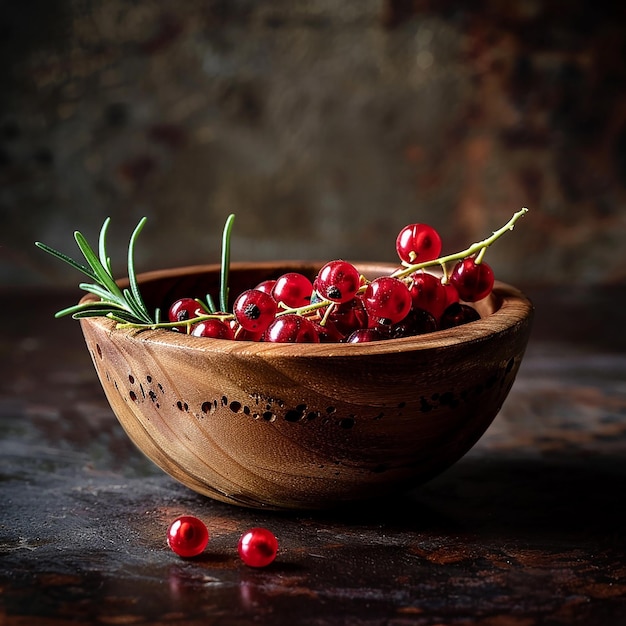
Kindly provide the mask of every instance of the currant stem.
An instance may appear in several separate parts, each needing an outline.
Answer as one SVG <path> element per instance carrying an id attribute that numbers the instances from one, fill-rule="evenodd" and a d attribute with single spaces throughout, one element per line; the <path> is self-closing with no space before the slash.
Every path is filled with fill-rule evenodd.
<path id="1" fill-rule="evenodd" d="M 524 207 L 520 211 L 516 212 L 506 224 L 496 231 L 489 237 L 479 242 L 473 244 L 465 250 L 430 261 L 414 264 L 398 270 L 390 275 L 397 278 L 404 278 L 419 270 L 434 266 L 439 265 L 444 269 L 444 277 L 446 274 L 445 265 L 453 261 L 457 261 L 481 252 L 487 248 L 508 231 L 513 230 L 514 226 L 518 219 L 528 212 L 528 208 Z"/>
<path id="2" fill-rule="evenodd" d="M 116 329 L 128 329 L 132 328 L 139 329 L 150 329 L 154 330 L 158 328 L 175 328 L 185 325 L 189 330 L 193 324 L 212 319 L 216 319 L 222 321 L 226 321 L 234 318 L 234 314 L 207 314 L 182 321 L 155 323 L 154 324 L 129 322 L 118 322 Z M 116 319 L 114 315 L 110 314 L 106 316 L 114 320 Z"/>

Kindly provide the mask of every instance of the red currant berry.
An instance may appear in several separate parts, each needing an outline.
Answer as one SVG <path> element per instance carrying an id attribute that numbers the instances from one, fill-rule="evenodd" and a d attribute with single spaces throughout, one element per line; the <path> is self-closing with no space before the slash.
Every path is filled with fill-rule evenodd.
<path id="1" fill-rule="evenodd" d="M 273 289 L 272 294 L 276 302 L 281 302 L 288 307 L 295 308 L 306 306 L 310 304 L 313 290 L 313 286 L 310 280 L 305 276 L 297 272 L 289 272 L 281 276 L 277 279 Z"/>
<path id="2" fill-rule="evenodd" d="M 462 304 L 457 302 L 449 306 L 441 317 L 440 326 L 442 329 L 446 329 L 459 326 L 480 319 L 479 313 L 472 307 L 466 304 Z"/>
<path id="3" fill-rule="evenodd" d="M 396 323 L 400 321 L 407 315 L 411 308 L 412 301 L 407 285 L 399 279 L 387 276 L 383 276 L 375 279 L 367 285 L 363 298 L 364 306 L 371 320 L 383 320 L 383 323 L 388 325 Z"/>
<path id="4" fill-rule="evenodd" d="M 296 314 L 285 314 L 277 317 L 273 320 L 264 335 L 264 340 L 268 342 L 281 343 L 319 343 L 320 339 L 312 322 L 304 317 Z"/>
<path id="5" fill-rule="evenodd" d="M 234 339 L 234 333 L 229 325 L 218 319 L 208 319 L 194 325 L 191 332 L 192 336 L 203 337 L 207 337 L 221 339 Z"/>
<path id="6" fill-rule="evenodd" d="M 338 343 L 342 341 L 344 337 L 336 328 L 332 322 L 326 322 L 324 326 L 312 321 L 315 330 L 319 338 L 320 343 Z"/>
<path id="7" fill-rule="evenodd" d="M 401 260 L 407 263 L 419 263 L 433 260 L 437 258 L 440 254 L 442 246 L 441 239 L 436 230 L 430 226 L 425 224 L 416 223 L 408 225 L 401 230 L 396 239 L 396 250 Z"/>
<path id="8" fill-rule="evenodd" d="M 175 301 L 170 307 L 168 311 L 168 318 L 169 322 L 184 322 L 208 313 L 196 299 L 186 297 Z M 185 331 L 186 327 L 183 325 L 177 328 L 178 330 Z"/>
<path id="9" fill-rule="evenodd" d="M 357 269 L 351 264 L 345 261 L 339 260 L 329 262 L 323 266 L 319 272 L 315 281 L 315 288 L 322 298 L 333 302 L 342 303 L 353 299 L 360 286 L 360 275 Z"/>
<path id="10" fill-rule="evenodd" d="M 230 327 L 233 333 L 235 340 L 240 341 L 261 341 L 265 331 L 250 331 L 243 329 L 236 319 L 232 319 L 229 323 L 229 327 Z"/>
<path id="11" fill-rule="evenodd" d="M 380 331 L 374 328 L 361 328 L 353 331 L 347 339 L 345 343 L 365 343 L 369 342 L 383 340 L 387 337 Z"/>
<path id="12" fill-rule="evenodd" d="M 490 266 L 485 263 L 477 263 L 473 257 L 468 257 L 457 263 L 454 268 L 450 276 L 450 282 L 456 289 L 461 300 L 468 302 L 473 302 L 481 300 L 491 293 L 494 282 L 494 273 Z"/>
<path id="13" fill-rule="evenodd" d="M 327 321 L 335 327 L 339 333 L 345 336 L 360 328 L 366 328 L 368 324 L 368 316 L 364 306 L 363 301 L 360 297 L 356 297 L 351 300 L 335 305 L 328 315 Z"/>
<path id="14" fill-rule="evenodd" d="M 448 304 L 446 289 L 439 278 L 429 273 L 420 271 L 415 273 L 411 277 L 412 283 L 410 289 L 413 309 L 421 309 L 428 312 L 437 320 L 438 320 Z"/>
<path id="15" fill-rule="evenodd" d="M 276 280 L 270 279 L 260 282 L 255 288 L 255 289 L 271 295 L 274 287 L 276 283 Z"/>
<path id="16" fill-rule="evenodd" d="M 242 535 L 238 544 L 238 552 L 240 557 L 245 564 L 251 567 L 261 568 L 269 565 L 275 560 L 278 550 L 278 542 L 274 534 L 270 531 L 264 528 L 252 528 Z"/>
<path id="17" fill-rule="evenodd" d="M 430 333 L 439 329 L 439 324 L 432 314 L 427 311 L 420 309 L 412 309 L 406 317 L 400 322 L 389 327 L 388 331 L 388 338 L 399 338 L 420 335 Z"/>
<path id="18" fill-rule="evenodd" d="M 193 557 L 198 555 L 203 552 L 207 545 L 209 540 L 209 534 L 207 528 L 203 522 L 194 516 L 181 516 L 174 521 L 170 526 L 167 533 L 167 542 L 170 548 L 177 554 L 182 557 Z"/>
<path id="19" fill-rule="evenodd" d="M 446 305 L 444 309 L 451 305 L 451 304 L 459 302 L 459 295 L 457 290 L 455 286 L 449 283 L 447 283 L 444 285 L 446 297 Z"/>
<path id="20" fill-rule="evenodd" d="M 263 332 L 269 325 L 275 317 L 277 310 L 277 304 L 273 297 L 265 292 L 254 289 L 250 289 L 245 291 L 239 295 L 235 301 L 233 308 L 233 312 L 237 320 L 243 329 L 252 332 Z"/>

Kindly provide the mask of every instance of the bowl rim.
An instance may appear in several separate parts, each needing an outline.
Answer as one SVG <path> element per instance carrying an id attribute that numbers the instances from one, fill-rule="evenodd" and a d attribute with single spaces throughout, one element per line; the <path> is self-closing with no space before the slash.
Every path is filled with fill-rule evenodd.
<path id="1" fill-rule="evenodd" d="M 495 300 L 495 310 L 487 316 L 460 326 L 415 336 L 353 344 L 340 342 L 295 344 L 219 339 L 199 337 L 173 332 L 165 328 L 149 329 L 116 329 L 116 322 L 104 317 L 81 317 L 81 323 L 98 325 L 108 332 L 122 334 L 134 342 L 166 345 L 201 352 L 215 353 L 260 354 L 269 357 L 354 357 L 440 349 L 480 341 L 508 332 L 532 318 L 535 309 L 529 298 L 518 287 L 496 280 L 491 294 L 486 297 Z M 135 275 L 140 288 L 141 283 L 221 270 L 219 263 L 190 265 L 142 272 Z M 322 267 L 326 261 L 304 260 L 279 260 L 275 261 L 243 261 L 230 263 L 230 270 L 241 272 L 263 269 L 269 270 L 278 266 L 291 268 Z M 379 268 L 392 271 L 398 269 L 398 264 L 372 261 L 353 261 L 356 267 Z M 98 299 L 94 294 L 86 294 L 80 299 L 80 303 Z M 128 277 L 116 281 L 122 287 L 128 286 Z"/>

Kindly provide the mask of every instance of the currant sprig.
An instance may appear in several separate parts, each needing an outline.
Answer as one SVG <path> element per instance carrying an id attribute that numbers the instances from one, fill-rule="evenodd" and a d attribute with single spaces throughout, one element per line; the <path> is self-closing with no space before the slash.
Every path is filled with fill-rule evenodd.
<path id="1" fill-rule="evenodd" d="M 511 217 L 509 221 L 486 238 L 459 252 L 431 259 L 433 250 L 440 251 L 440 241 L 429 248 L 427 260 L 413 263 L 401 258 L 401 267 L 389 276 L 369 281 L 361 276 L 358 284 L 345 299 L 351 299 L 354 295 L 365 296 L 369 291 L 373 303 L 378 299 L 377 292 L 387 287 L 380 283 L 392 278 L 412 283 L 414 275 L 421 270 L 439 266 L 443 271 L 442 283 L 447 284 L 449 280 L 449 265 L 462 260 L 477 266 L 481 265 L 485 252 L 490 246 L 507 232 L 513 230 L 515 224 L 529 209 L 523 208 Z M 147 324 L 140 322 L 119 323 L 117 328 L 176 328 L 180 330 L 182 325 L 189 334 L 195 325 L 211 320 L 227 323 L 232 320 L 248 321 L 237 309 L 243 310 L 247 306 L 254 308 L 256 317 L 263 308 L 260 296 L 255 289 L 249 289 L 238 297 L 232 312 L 227 312 L 228 292 L 223 290 L 220 302 L 221 311 L 217 312 L 213 309 L 206 314 L 192 314 L 181 324 L 181 320 L 156 324 Z M 275 319 L 294 316 L 314 319 L 322 311 L 319 326 L 324 327 L 335 308 L 339 305 L 339 301 L 328 292 L 328 297 L 323 297 L 318 288 L 315 302 L 297 304 L 297 298 L 286 303 L 287 290 L 281 293 L 281 287 L 284 283 L 282 276 L 273 294 L 276 299 L 276 307 L 269 313 L 264 313 L 265 317 Z M 224 229 L 222 264 L 222 289 L 226 283 L 229 260 L 231 221 Z M 425 247 L 422 233 L 417 233 L 422 252 Z M 309 280 L 302 276 L 293 276 L 294 283 Z M 402 316 L 406 311 L 406 301 L 398 314 Z M 324 269 L 338 262 L 331 262 L 321 270 L 319 276 L 323 275 Z M 478 270 L 491 271 L 485 263 Z M 300 285 L 296 285 L 295 291 L 307 291 Z M 405 258 L 414 260 L 417 256 L 412 253 Z M 253 332 L 253 324 L 245 330 Z M 433 233 L 431 227 L 424 227 Z"/>
<path id="2" fill-rule="evenodd" d="M 394 272 L 391 276 L 400 279 L 407 277 L 418 271 L 432 267 L 440 266 L 443 273 L 443 284 L 447 282 L 449 274 L 448 269 L 449 264 L 470 257 L 475 257 L 474 261 L 477 265 L 481 263 L 487 248 L 491 245 L 507 232 L 513 230 L 516 222 L 529 211 L 525 206 L 514 214 L 507 223 L 497 230 L 484 240 L 474 243 L 464 250 L 434 259 L 417 263 L 412 263 L 402 262 L 403 267 Z"/>

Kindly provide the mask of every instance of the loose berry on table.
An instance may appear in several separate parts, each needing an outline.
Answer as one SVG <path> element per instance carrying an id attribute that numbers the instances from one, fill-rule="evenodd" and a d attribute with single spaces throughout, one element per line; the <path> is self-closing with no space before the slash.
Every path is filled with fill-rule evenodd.
<path id="1" fill-rule="evenodd" d="M 167 542 L 170 548 L 179 556 L 188 558 L 196 556 L 202 553 L 208 544 L 209 538 L 209 534 L 206 526 L 199 518 L 192 516 L 181 516 L 175 520 L 170 526 L 167 533 Z"/>
<path id="2" fill-rule="evenodd" d="M 270 565 L 276 558 L 278 551 L 278 542 L 274 534 L 270 531 L 264 528 L 257 527 L 249 530 L 241 536 L 238 545 L 238 552 L 240 557 L 245 564 L 251 567 L 261 568 Z"/>

